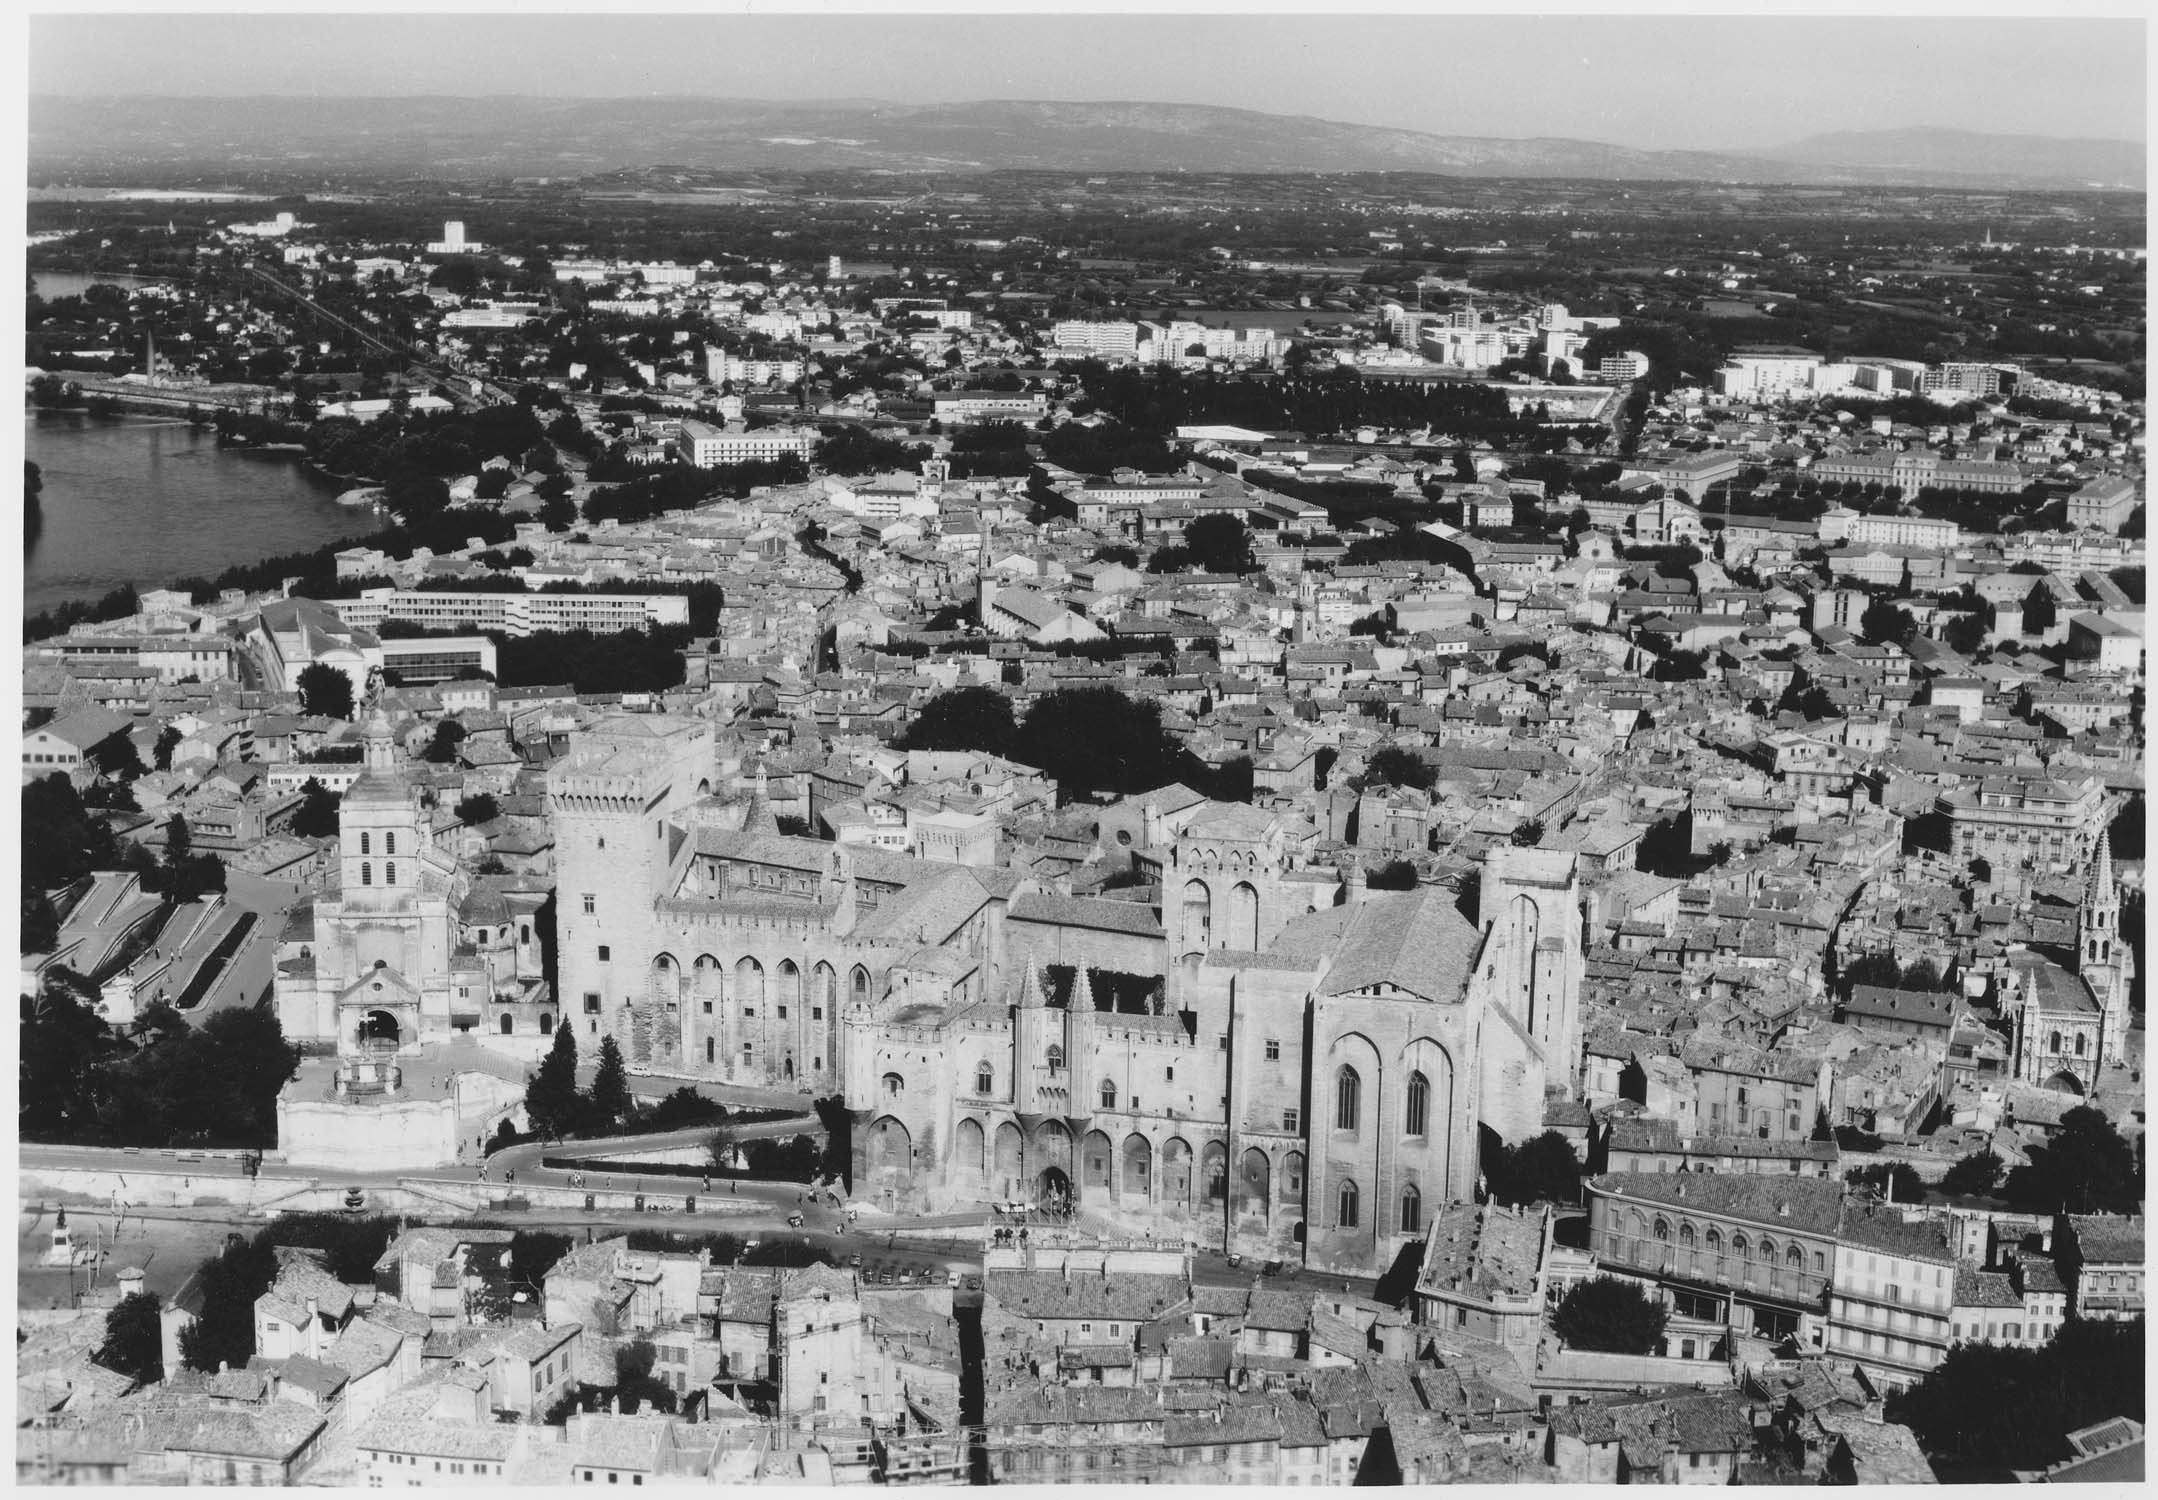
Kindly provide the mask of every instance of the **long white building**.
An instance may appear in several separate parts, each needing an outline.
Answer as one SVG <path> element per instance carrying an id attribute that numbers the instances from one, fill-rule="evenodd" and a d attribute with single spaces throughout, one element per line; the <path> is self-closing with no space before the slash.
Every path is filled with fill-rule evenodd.
<path id="1" fill-rule="evenodd" d="M 538 632 L 587 631 L 605 633 L 689 623 L 687 598 L 676 594 L 497 593 L 384 589 L 365 590 L 358 598 L 322 601 L 348 627 L 371 632 L 392 618 L 427 628 L 501 632 L 519 637 Z"/>
<path id="2" fill-rule="evenodd" d="M 712 467 L 752 462 L 771 462 L 790 456 L 808 461 L 819 438 L 814 429 L 787 427 L 754 429 L 730 427 L 724 429 L 694 420 L 682 422 L 680 446 L 685 458 L 696 467 Z"/>

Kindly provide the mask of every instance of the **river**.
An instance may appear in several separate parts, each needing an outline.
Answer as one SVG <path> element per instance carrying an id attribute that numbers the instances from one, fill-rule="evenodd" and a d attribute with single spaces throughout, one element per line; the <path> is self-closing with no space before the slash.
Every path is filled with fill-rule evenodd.
<path id="1" fill-rule="evenodd" d="M 91 284 L 109 284 L 125 288 L 159 284 L 156 279 L 121 273 L 85 273 L 47 270 L 31 272 L 31 289 L 34 294 L 49 300 L 82 295 Z"/>
<path id="2" fill-rule="evenodd" d="M 373 511 L 338 506 L 334 498 L 344 486 L 310 472 L 294 455 L 220 449 L 211 430 L 196 431 L 176 419 L 130 416 L 105 422 L 82 415 L 25 413 L 25 457 L 41 468 L 43 526 L 25 564 L 24 608 L 33 615 L 68 599 L 94 599 L 126 582 L 143 588 L 190 576 L 213 577 L 229 566 L 364 536 L 382 524 Z"/>

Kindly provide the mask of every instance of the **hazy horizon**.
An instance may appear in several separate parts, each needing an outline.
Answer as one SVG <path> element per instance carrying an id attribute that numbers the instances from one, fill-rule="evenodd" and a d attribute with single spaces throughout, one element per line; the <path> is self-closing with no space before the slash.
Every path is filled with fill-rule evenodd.
<path id="1" fill-rule="evenodd" d="M 355 16 L 170 14 L 34 16 L 29 23 L 32 96 L 681 98 L 953 104 L 991 100 L 1212 105 L 1445 135 L 1579 138 L 1644 149 L 1751 150 L 1835 132 L 1928 129 L 2140 142 L 2147 136 L 2144 23 L 2139 19 L 1622 16 L 1236 15 L 630 15 L 496 14 Z"/>

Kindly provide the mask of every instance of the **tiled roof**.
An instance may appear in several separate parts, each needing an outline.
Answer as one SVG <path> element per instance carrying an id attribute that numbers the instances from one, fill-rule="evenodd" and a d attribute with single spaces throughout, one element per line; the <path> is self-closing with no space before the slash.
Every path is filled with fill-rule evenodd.
<path id="1" fill-rule="evenodd" d="M 2144 1221 L 2141 1215 L 2127 1218 L 2103 1216 L 2071 1216 L 2069 1221 L 2078 1251 L 2084 1263 L 2143 1263 L 2145 1249 Z"/>
<path id="2" fill-rule="evenodd" d="M 1847 1244 L 1934 1263 L 1953 1264 L 1955 1257 L 1940 1226 L 1929 1220 L 1910 1222 L 1891 1212 L 1881 1211 L 1870 1212 L 1854 1211 L 1845 1216 L 1840 1237 Z"/>
<path id="3" fill-rule="evenodd" d="M 1591 1180 L 1591 1190 L 1624 1195 L 1633 1199 L 1762 1225 L 1822 1235 L 1835 1234 L 1842 1206 L 1843 1184 L 1816 1178 L 1745 1174 L 1609 1173 Z"/>

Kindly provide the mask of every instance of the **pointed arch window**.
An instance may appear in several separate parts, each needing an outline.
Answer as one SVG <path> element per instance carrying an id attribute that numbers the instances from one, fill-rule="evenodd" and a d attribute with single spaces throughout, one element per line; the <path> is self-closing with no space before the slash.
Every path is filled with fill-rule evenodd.
<path id="1" fill-rule="evenodd" d="M 1054 1073 L 1063 1071 L 1065 1060 L 1064 1050 L 1061 1044 L 1052 1043 L 1047 1048 L 1046 1059 L 1047 1066 L 1050 1072 Z"/>
<path id="2" fill-rule="evenodd" d="M 1352 1180 L 1345 1180 L 1341 1185 L 1337 1198 L 1337 1228 L 1356 1228 L 1359 1222 L 1360 1195 L 1356 1183 Z"/>
<path id="3" fill-rule="evenodd" d="M 1412 1183 L 1403 1189 L 1400 1207 L 1400 1231 L 1406 1234 L 1419 1233 L 1421 1228 L 1421 1205 L 1420 1192 Z"/>
<path id="4" fill-rule="evenodd" d="M 1113 1081 L 1105 1079 L 1100 1083 L 1099 1095 L 1102 1109 L 1111 1110 L 1116 1109 L 1118 1094 L 1117 1088 Z"/>
<path id="5" fill-rule="evenodd" d="M 984 1062 L 978 1067 L 975 1079 L 976 1095 L 985 1097 L 994 1094 L 994 1074 L 990 1063 Z"/>
<path id="6" fill-rule="evenodd" d="M 1414 1071 L 1410 1076 L 1406 1091 L 1405 1114 L 1405 1134 L 1413 1138 L 1428 1135 L 1429 1081 L 1421 1071 Z"/>
<path id="7" fill-rule="evenodd" d="M 1343 1066 L 1337 1075 L 1337 1100 L 1336 1121 L 1338 1130 L 1351 1131 L 1358 1129 L 1360 1117 L 1361 1078 L 1353 1067 Z"/>

